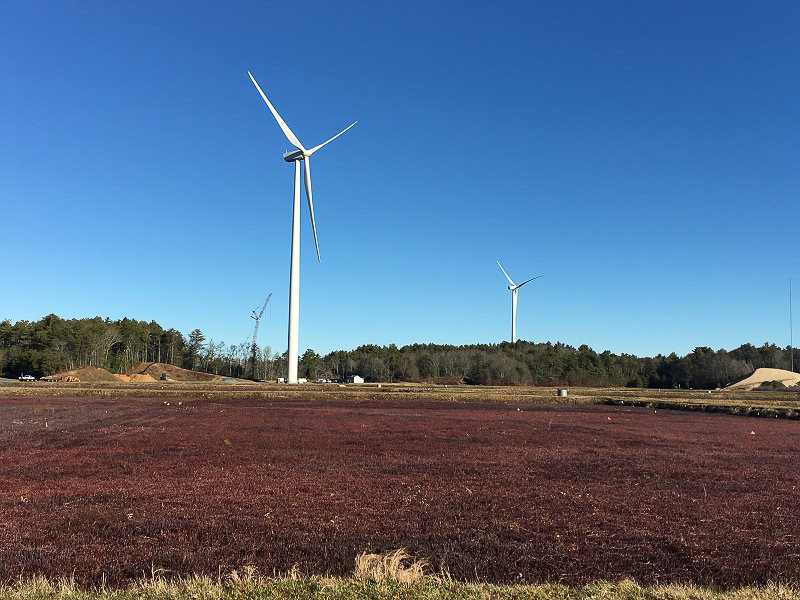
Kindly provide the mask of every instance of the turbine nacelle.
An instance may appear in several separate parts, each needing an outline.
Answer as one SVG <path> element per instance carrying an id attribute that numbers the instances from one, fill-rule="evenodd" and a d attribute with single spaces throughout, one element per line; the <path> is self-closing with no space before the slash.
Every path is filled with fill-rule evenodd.
<path id="1" fill-rule="evenodd" d="M 289 163 L 305 159 L 305 155 L 302 150 L 295 150 L 295 151 L 284 153 L 283 157 L 285 161 Z"/>

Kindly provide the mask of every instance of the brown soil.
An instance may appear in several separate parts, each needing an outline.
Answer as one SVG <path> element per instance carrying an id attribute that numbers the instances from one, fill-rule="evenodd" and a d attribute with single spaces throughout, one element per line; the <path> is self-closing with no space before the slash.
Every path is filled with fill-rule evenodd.
<path id="1" fill-rule="evenodd" d="M 188 382 L 186 381 L 215 382 L 221 380 L 224 376 L 217 375 L 189 370 L 164 363 L 139 363 L 127 372 L 128 376 L 139 375 L 149 375 L 153 381 L 160 380 L 161 376 L 164 372 L 169 380 Z M 139 379 L 131 379 L 131 381 L 146 381 Z"/>
<path id="2" fill-rule="evenodd" d="M 123 584 L 161 568 L 168 575 L 203 573 L 211 575 L 252 564 L 264 573 L 285 572 L 296 565 L 305 573 L 350 574 L 357 553 L 404 547 L 460 579 L 498 581 L 557 581 L 572 583 L 631 577 L 641 582 L 682 581 L 725 587 L 774 581 L 800 583 L 800 470 L 800 431 L 796 422 L 627 407 L 350 399 L 215 399 L 188 396 L 184 398 L 0 398 L 0 580 L 40 574 L 75 578 L 81 583 Z"/>
<path id="3" fill-rule="evenodd" d="M 53 375 L 53 377 L 57 377 L 74 376 L 79 378 L 81 382 L 94 382 L 117 381 L 116 377 L 105 369 L 92 366 L 87 366 L 71 370 L 66 371 Z"/>
<path id="4" fill-rule="evenodd" d="M 129 382 L 154 382 L 157 380 L 149 374 L 134 374 L 129 376 Z"/>

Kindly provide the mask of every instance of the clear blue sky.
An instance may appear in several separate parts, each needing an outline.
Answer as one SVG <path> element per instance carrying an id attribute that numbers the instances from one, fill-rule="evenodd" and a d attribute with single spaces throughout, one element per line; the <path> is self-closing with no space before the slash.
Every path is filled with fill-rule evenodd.
<path id="1" fill-rule="evenodd" d="M 189 332 L 197 327 L 216 342 L 241 343 L 252 333 L 251 310 L 274 293 L 258 339 L 278 351 L 286 350 L 292 169 L 280 156 L 289 145 L 246 74 L 249 69 L 305 146 L 317 145 L 358 118 L 358 125 L 314 156 L 314 198 L 322 262 L 317 264 L 306 207 L 303 211 L 300 346 L 324 353 L 368 343 L 492 343 L 510 338 L 510 293 L 496 260 L 517 280 L 544 275 L 520 291 L 518 337 L 645 355 L 689 352 L 697 345 L 731 349 L 745 342 L 789 344 L 788 279 L 800 297 L 798 222 L 800 202 L 800 3 L 793 1 L 445 2 L 140 2 L 0 0 L 0 246 L 5 263 L 0 284 L 0 318 L 36 320 L 43 316 L 137 318 Z"/>

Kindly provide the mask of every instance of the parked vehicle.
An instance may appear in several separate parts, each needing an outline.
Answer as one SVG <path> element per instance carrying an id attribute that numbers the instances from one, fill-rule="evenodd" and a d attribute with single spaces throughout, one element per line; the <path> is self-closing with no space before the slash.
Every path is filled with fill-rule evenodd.
<path id="1" fill-rule="evenodd" d="M 28 375 L 22 374 L 19 378 L 20 381 L 36 381 L 36 378 L 30 375 Z"/>

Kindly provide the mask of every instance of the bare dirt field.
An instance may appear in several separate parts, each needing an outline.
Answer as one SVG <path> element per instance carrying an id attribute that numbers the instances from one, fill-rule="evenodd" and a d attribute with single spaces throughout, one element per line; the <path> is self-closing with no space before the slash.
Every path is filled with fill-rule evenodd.
<path id="1" fill-rule="evenodd" d="M 423 393 L 380 397 L 294 393 L 285 397 L 211 397 L 200 389 L 167 398 L 118 396 L 112 390 L 99 397 L 34 397 L 0 396 L 0 581 L 27 575 L 74 576 L 81 583 L 123 584 L 161 568 L 168 574 L 217 573 L 252 564 L 268 574 L 298 566 L 303 573 L 350 574 L 356 554 L 404 547 L 459 579 L 574 583 L 630 577 L 642 582 L 693 582 L 723 587 L 772 581 L 800 583 L 800 424 L 796 420 L 734 416 L 638 407 L 531 403 L 510 401 L 471 402 L 465 393 L 448 401 L 426 401 Z"/>

